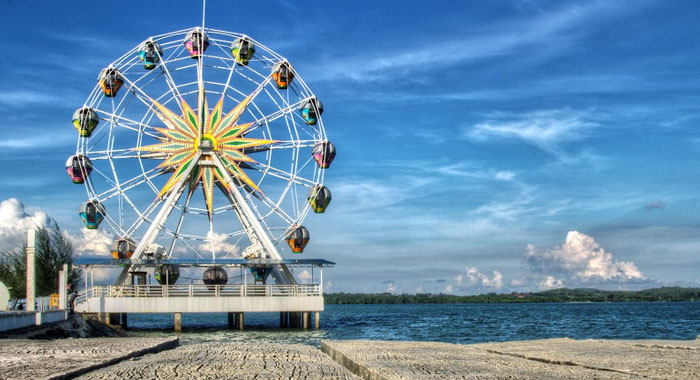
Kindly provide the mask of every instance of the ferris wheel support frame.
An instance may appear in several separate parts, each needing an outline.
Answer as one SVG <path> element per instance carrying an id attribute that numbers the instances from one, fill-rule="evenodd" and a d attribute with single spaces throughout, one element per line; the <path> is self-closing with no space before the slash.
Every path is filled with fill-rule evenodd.
<path id="1" fill-rule="evenodd" d="M 177 201 L 183 194 L 190 179 L 191 174 L 195 166 L 212 165 L 218 167 L 223 174 L 229 189 L 225 193 L 251 242 L 251 246 L 258 251 L 258 258 L 266 258 L 280 261 L 282 257 L 279 253 L 238 188 L 237 184 L 225 169 L 217 155 L 211 155 L 211 161 L 202 161 L 202 152 L 199 152 L 194 165 L 187 169 L 187 172 L 167 197 L 158 213 L 151 223 L 143 238 L 139 242 L 132 256 L 135 259 L 141 259 L 144 251 L 153 244 L 173 210 Z M 284 264 L 273 269 L 273 275 L 278 283 L 287 284 L 297 284 L 294 276 Z M 124 285 L 128 278 L 128 274 L 139 266 L 133 264 L 123 270 L 116 283 Z M 172 250 L 166 254 L 169 259 L 172 254 Z"/>
<path id="2" fill-rule="evenodd" d="M 195 166 L 193 165 L 187 169 L 187 172 L 179 181 L 176 188 L 169 194 L 158 213 L 151 223 L 143 238 L 139 242 L 132 256 L 133 258 L 138 259 L 142 257 L 144 250 L 152 244 L 158 236 L 168 218 L 172 212 L 178 199 L 181 197 L 186 187 L 187 182 Z M 117 280 L 117 285 L 124 285 L 128 277 L 128 273 L 139 267 L 136 265 L 131 265 L 123 270 Z M 201 151 L 196 158 L 197 162 L 201 157 Z"/>

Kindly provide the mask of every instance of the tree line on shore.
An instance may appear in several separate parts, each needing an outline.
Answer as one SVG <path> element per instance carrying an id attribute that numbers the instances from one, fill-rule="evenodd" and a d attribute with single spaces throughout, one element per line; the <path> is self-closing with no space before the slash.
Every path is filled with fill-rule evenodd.
<path id="1" fill-rule="evenodd" d="M 64 264 L 71 265 L 73 260 L 73 247 L 71 243 L 65 236 L 56 222 L 50 220 L 47 226 L 38 227 L 36 231 L 37 235 L 35 257 L 36 296 L 46 296 L 58 292 L 58 274 Z M 7 252 L 0 252 L 0 282 L 4 283 L 9 289 L 11 298 L 26 298 L 26 241 L 21 246 Z M 70 289 L 76 289 L 82 272 L 76 268 L 70 268 L 68 282 Z"/>
<path id="2" fill-rule="evenodd" d="M 606 290 L 582 288 L 576 289 L 569 289 L 565 288 L 531 293 L 516 293 L 500 294 L 492 293 L 473 295 L 429 294 L 402 294 L 378 293 L 369 294 L 365 293 L 332 293 L 324 294 L 325 304 L 403 304 L 450 303 L 536 303 L 559 302 L 700 302 L 700 288 L 676 287 L 663 287 L 634 291 Z"/>

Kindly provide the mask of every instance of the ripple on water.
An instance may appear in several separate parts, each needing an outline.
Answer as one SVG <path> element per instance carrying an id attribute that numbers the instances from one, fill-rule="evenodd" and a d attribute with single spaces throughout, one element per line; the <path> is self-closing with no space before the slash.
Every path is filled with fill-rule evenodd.
<path id="1" fill-rule="evenodd" d="M 700 303 L 579 303 L 575 304 L 452 304 L 430 305 L 327 305 L 321 316 L 322 330 L 278 329 L 279 317 L 277 313 L 245 314 L 245 331 L 227 330 L 227 314 L 183 314 L 184 331 L 178 334 L 183 344 L 206 342 L 235 342 L 255 340 L 289 343 L 300 343 L 318 346 L 321 339 L 364 339 L 437 341 L 453 343 L 470 343 L 567 337 L 578 339 L 693 339 L 700 334 Z M 129 325 L 132 333 L 139 336 L 155 336 L 172 335 L 172 314 L 142 314 L 129 316 Z"/>

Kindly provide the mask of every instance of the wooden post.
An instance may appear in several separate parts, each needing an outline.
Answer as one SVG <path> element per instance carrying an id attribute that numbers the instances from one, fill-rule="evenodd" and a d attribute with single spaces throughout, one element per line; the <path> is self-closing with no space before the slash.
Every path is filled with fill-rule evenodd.
<path id="1" fill-rule="evenodd" d="M 174 330 L 178 332 L 182 330 L 182 314 L 181 312 L 177 312 L 175 313 L 174 314 Z"/>

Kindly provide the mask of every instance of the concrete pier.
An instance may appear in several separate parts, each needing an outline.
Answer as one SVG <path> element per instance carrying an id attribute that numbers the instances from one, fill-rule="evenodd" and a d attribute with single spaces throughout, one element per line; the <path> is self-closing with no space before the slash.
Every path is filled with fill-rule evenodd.
<path id="1" fill-rule="evenodd" d="M 576 340 L 562 338 L 542 340 L 465 345 L 431 342 L 364 341 L 322 341 L 322 351 L 356 374 L 366 379 L 533 379 L 700 379 L 700 340 L 680 341 L 629 341 L 607 340 Z"/>
<path id="2" fill-rule="evenodd" d="M 89 373 L 79 378 L 92 380 L 143 379 L 157 378 L 162 379 L 323 379 L 361 379 L 317 349 L 309 345 L 273 343 L 268 341 L 251 341 L 238 343 L 214 343 L 183 345 L 175 349 L 144 357 L 134 361 L 124 361 L 112 366 Z"/>
<path id="3" fill-rule="evenodd" d="M 96 338 L 47 340 L 7 339 L 0 340 L 0 379 L 63 379 L 72 378 L 106 366 L 114 364 L 123 360 L 176 347 L 179 343 L 177 338 L 166 338 L 150 337 L 148 338 Z"/>

